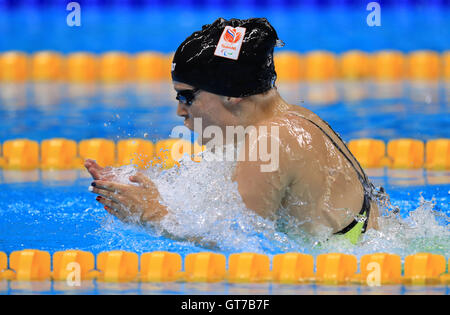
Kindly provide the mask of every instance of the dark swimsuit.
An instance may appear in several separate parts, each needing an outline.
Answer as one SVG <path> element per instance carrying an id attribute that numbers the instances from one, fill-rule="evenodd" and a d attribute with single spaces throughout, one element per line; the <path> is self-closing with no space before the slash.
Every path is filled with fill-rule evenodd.
<path id="1" fill-rule="evenodd" d="M 359 169 L 357 169 L 347 154 L 345 154 L 342 150 L 331 137 L 328 133 L 323 130 L 318 124 L 300 114 L 296 113 L 297 115 L 310 122 L 320 129 L 329 139 L 333 144 L 343 155 L 352 166 L 355 170 L 362 185 L 364 190 L 364 198 L 362 206 L 360 213 L 359 211 L 360 220 L 354 219 L 349 225 L 338 232 L 334 233 L 336 235 L 350 235 L 351 234 L 356 237 L 351 237 L 354 244 L 356 242 L 355 238 L 366 231 L 367 226 L 370 213 L 372 197 L 373 192 L 374 188 L 373 184 L 369 181 L 361 166 L 351 153 L 339 135 L 332 129 L 328 123 L 322 120 L 330 129 L 338 139 L 342 142 L 344 146 L 355 161 Z M 361 173 L 357 170 L 360 169 Z"/>

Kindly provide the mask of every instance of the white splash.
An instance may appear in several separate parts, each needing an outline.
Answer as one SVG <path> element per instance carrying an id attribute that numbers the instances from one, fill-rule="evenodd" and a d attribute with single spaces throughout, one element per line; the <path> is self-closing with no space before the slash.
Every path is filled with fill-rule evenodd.
<path id="1" fill-rule="evenodd" d="M 169 209 L 169 213 L 156 228 L 148 232 L 160 235 L 168 235 L 176 240 L 189 241 L 198 245 L 223 252 L 233 252 L 246 251 L 270 254 L 291 251 L 310 253 L 314 255 L 327 252 L 343 252 L 359 256 L 370 253 L 379 252 L 396 253 L 403 256 L 422 251 L 448 255 L 450 251 L 450 239 L 449 218 L 443 214 L 434 210 L 434 201 L 427 201 L 420 195 L 420 206 L 403 219 L 396 213 L 395 208 L 388 202 L 380 206 L 382 215 L 379 219 L 379 230 L 368 230 L 356 247 L 342 237 L 330 237 L 329 231 L 325 231 L 322 239 L 313 238 L 300 230 L 301 222 L 284 214 L 279 221 L 263 219 L 246 208 L 238 191 L 237 184 L 231 178 L 235 162 L 193 162 L 187 157 L 180 162 L 181 166 L 166 170 L 151 169 L 146 172 L 156 185 L 162 198 L 162 202 Z M 128 177 L 135 173 L 133 166 L 124 166 L 116 173 L 121 183 L 130 183 Z"/>

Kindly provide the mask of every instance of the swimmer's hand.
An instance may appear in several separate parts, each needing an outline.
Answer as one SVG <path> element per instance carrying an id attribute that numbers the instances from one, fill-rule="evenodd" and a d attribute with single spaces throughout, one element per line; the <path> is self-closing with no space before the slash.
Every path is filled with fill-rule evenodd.
<path id="1" fill-rule="evenodd" d="M 93 187 L 92 192 L 99 195 L 96 200 L 104 205 L 107 211 L 121 220 L 127 222 L 144 223 L 152 221 L 153 222 L 161 220 L 168 212 L 165 206 L 159 203 L 160 197 L 159 193 L 155 185 L 148 177 L 141 173 L 129 177 L 131 182 L 138 183 L 138 186 L 132 185 L 128 185 L 105 180 L 96 180 L 91 184 Z"/>
<path id="2" fill-rule="evenodd" d="M 104 167 L 104 168 L 97 164 L 95 160 L 90 159 L 86 159 L 84 165 L 89 173 L 90 173 L 94 180 L 103 180 L 108 181 L 113 180 L 115 176 L 112 171 L 114 169 L 111 167 Z"/>

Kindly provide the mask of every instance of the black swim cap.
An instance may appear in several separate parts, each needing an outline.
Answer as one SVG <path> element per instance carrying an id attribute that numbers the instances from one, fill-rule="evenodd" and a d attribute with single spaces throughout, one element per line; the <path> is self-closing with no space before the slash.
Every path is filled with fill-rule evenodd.
<path id="1" fill-rule="evenodd" d="M 253 18 L 245 20 L 235 19 L 227 20 L 220 18 L 210 24 L 204 25 L 201 31 L 196 31 L 179 46 L 174 56 L 172 64 L 172 79 L 178 82 L 185 83 L 209 92 L 220 95 L 234 97 L 242 97 L 262 93 L 274 87 L 276 76 L 273 58 L 274 47 L 280 44 L 276 31 L 265 18 Z"/>

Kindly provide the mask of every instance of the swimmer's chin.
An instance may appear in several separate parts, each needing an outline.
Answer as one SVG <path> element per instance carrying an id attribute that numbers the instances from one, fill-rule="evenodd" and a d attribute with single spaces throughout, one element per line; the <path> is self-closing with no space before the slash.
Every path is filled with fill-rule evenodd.
<path id="1" fill-rule="evenodd" d="M 184 126 L 188 128 L 189 130 L 194 131 L 194 126 L 193 128 L 192 120 L 190 118 L 186 118 L 184 121 Z"/>

